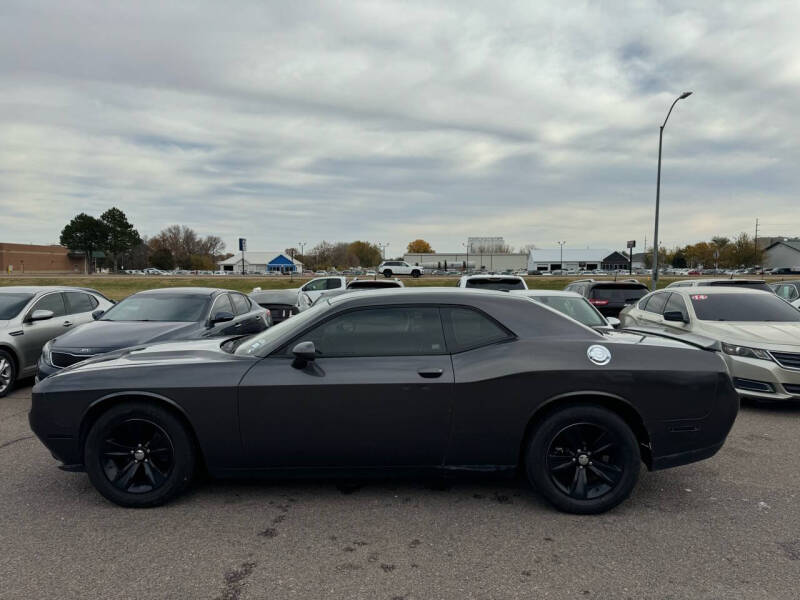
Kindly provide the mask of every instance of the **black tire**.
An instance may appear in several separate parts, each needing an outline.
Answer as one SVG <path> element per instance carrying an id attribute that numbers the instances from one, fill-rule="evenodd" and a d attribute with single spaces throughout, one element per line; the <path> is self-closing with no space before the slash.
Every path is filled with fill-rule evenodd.
<path id="1" fill-rule="evenodd" d="M 196 454 L 192 438 L 183 422 L 169 411 L 159 406 L 141 402 L 126 402 L 111 407 L 99 417 L 89 431 L 84 448 L 84 463 L 91 482 L 104 497 L 120 506 L 141 508 L 161 505 L 182 493 L 190 484 L 195 470 Z"/>
<path id="2" fill-rule="evenodd" d="M 598 514 L 611 509 L 626 499 L 634 489 L 640 469 L 640 456 L 637 439 L 625 421 L 616 414 L 602 407 L 587 404 L 568 407 L 552 413 L 541 422 L 531 437 L 526 452 L 526 469 L 529 480 L 548 502 L 561 511 L 577 514 Z"/>
<path id="3" fill-rule="evenodd" d="M 16 364 L 11 354 L 4 350 L 0 350 L 0 398 L 4 397 L 12 390 L 17 377 Z"/>
<path id="4" fill-rule="evenodd" d="M 390 269 L 386 269 L 382 272 L 384 276 L 384 277 L 389 278 L 392 276 L 392 270 Z"/>
<path id="5" fill-rule="evenodd" d="M 412 277 L 416 278 L 420 277 L 420 273 L 418 270 L 414 270 L 413 272 L 412 270 Z"/>

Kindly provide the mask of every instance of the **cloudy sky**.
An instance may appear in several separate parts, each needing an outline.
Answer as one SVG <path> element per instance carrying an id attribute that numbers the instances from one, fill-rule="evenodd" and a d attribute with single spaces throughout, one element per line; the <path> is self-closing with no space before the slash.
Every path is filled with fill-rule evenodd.
<path id="1" fill-rule="evenodd" d="M 5 0 L 0 5 L 0 241 L 52 243 L 71 216 L 82 211 L 97 215 L 112 205 L 124 210 L 144 236 L 174 222 L 222 236 L 232 250 L 238 236 L 248 237 L 250 250 L 282 249 L 303 242 L 364 240 L 390 242 L 389 254 L 399 253 L 412 238 L 424 237 L 439 251 L 456 251 L 467 236 L 504 236 L 509 244 L 551 247 L 565 239 L 570 247 L 621 247 L 627 239 L 652 240 L 659 125 L 674 97 L 686 88 L 695 94 L 678 104 L 665 131 L 662 188 L 662 239 L 668 246 L 752 229 L 758 216 L 765 235 L 800 235 L 800 37 L 800 2 L 682 2 L 434 2 L 266 2 L 98 2 Z"/>

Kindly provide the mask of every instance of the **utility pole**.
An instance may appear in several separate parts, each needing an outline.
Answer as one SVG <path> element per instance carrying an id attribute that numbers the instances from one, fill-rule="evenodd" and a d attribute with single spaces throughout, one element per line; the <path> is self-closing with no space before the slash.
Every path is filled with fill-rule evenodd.
<path id="1" fill-rule="evenodd" d="M 564 274 L 563 255 L 563 247 L 566 243 L 566 241 L 557 241 L 560 247 L 560 264 L 559 268 L 561 272 L 561 276 L 562 275 Z"/>
<path id="2" fill-rule="evenodd" d="M 390 245 L 387 241 L 387 243 L 379 243 L 381 242 L 377 243 L 378 247 L 381 248 L 383 261 L 387 260 L 386 259 L 386 248 Z"/>
<path id="3" fill-rule="evenodd" d="M 760 219 L 756 218 L 755 228 L 754 247 L 755 252 L 754 257 L 754 268 L 757 264 L 758 260 L 758 238 L 759 220 Z"/>
<path id="4" fill-rule="evenodd" d="M 297 244 L 300 248 L 300 256 L 304 258 L 303 259 L 304 266 L 305 268 L 305 259 L 304 248 L 306 244 L 306 242 L 301 242 Z"/>
<path id="5" fill-rule="evenodd" d="M 466 274 L 466 272 L 469 268 L 468 262 L 469 260 L 469 242 L 466 242 L 461 245 L 465 247 L 466 255 L 466 259 L 463 270 Z"/>

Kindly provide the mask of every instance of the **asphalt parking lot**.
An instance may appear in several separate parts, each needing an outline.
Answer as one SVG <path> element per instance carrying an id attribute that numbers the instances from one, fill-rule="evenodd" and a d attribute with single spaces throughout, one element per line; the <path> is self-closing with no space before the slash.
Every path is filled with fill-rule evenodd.
<path id="1" fill-rule="evenodd" d="M 394 480 L 355 485 L 327 482 L 206 482 L 168 506 L 147 510 L 122 509 L 105 501 L 90 485 L 85 474 L 63 473 L 28 428 L 31 382 L 23 382 L 0 406 L 0 598 L 207 598 L 211 599 L 352 598 L 418 599 L 449 598 L 714 599 L 797 598 L 800 569 L 800 473 L 797 442 L 800 406 L 744 406 L 724 449 L 709 461 L 656 473 L 644 473 L 632 499 L 602 516 L 580 517 L 555 513 L 522 482 L 469 480 L 443 484 Z"/>

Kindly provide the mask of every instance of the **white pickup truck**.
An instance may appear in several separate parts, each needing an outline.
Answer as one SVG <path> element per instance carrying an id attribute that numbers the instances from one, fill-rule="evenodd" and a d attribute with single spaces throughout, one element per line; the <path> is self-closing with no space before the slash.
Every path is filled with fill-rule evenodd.
<path id="1" fill-rule="evenodd" d="M 386 278 L 398 275 L 409 275 L 416 278 L 424 274 L 424 270 L 422 266 L 413 265 L 401 260 L 383 261 L 377 268 L 377 272 L 383 274 Z"/>
<path id="2" fill-rule="evenodd" d="M 346 284 L 346 278 L 342 276 L 327 276 L 313 279 L 304 284 L 300 289 L 308 295 L 312 303 L 324 292 L 345 288 Z"/>

